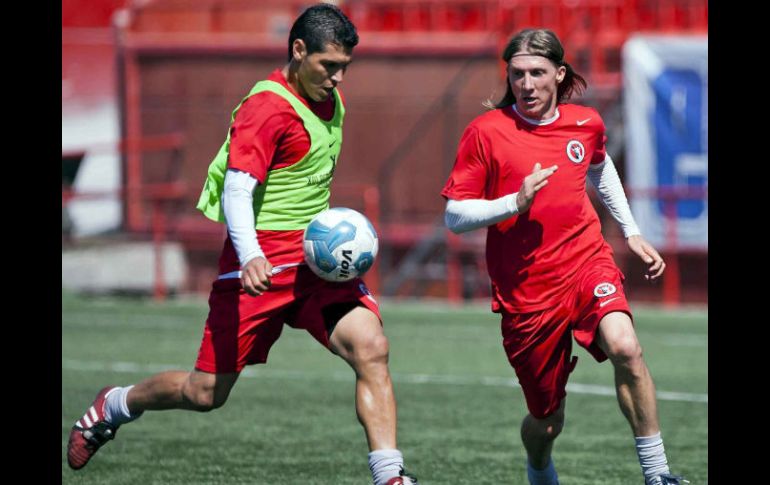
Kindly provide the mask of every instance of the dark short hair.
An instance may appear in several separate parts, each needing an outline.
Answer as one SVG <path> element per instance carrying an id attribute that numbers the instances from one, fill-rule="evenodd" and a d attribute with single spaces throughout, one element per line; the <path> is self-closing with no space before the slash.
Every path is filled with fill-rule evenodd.
<path id="1" fill-rule="evenodd" d="M 306 9 L 296 20 L 291 29 L 288 41 L 288 60 L 292 60 L 292 45 L 296 39 L 302 39 L 306 46 L 308 54 L 323 51 L 327 43 L 336 44 L 350 50 L 358 44 L 359 40 L 356 28 L 343 12 L 336 6 L 329 4 L 319 4 Z"/>
<path id="2" fill-rule="evenodd" d="M 564 59 L 564 48 L 555 33 L 547 29 L 524 29 L 513 37 L 505 47 L 501 58 L 509 64 L 514 54 L 522 50 L 529 53 L 547 58 L 557 67 L 565 66 L 566 72 L 565 78 L 557 87 L 557 102 L 561 103 L 569 99 L 573 93 L 581 94 L 587 86 L 585 79 L 574 70 Z M 509 81 L 507 81 L 506 95 L 496 104 L 489 100 L 484 105 L 491 108 L 500 108 L 508 106 L 516 102 L 515 97 L 512 92 Z"/>

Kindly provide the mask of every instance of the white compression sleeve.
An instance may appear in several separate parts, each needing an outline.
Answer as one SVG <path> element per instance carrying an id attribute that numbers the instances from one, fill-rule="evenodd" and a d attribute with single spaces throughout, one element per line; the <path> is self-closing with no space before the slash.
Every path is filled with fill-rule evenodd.
<path id="1" fill-rule="evenodd" d="M 259 181 L 248 173 L 233 169 L 228 169 L 225 174 L 222 204 L 228 232 L 234 246 L 242 267 L 253 258 L 260 256 L 264 257 L 264 254 L 258 243 L 255 227 L 255 221 L 253 205 L 253 191 Z"/>
<path id="2" fill-rule="evenodd" d="M 641 234 L 632 214 L 619 177 L 613 162 L 610 156 L 607 154 L 605 160 L 598 164 L 589 166 L 587 177 L 596 189 L 602 202 L 622 228 L 625 238 Z"/>
<path id="3" fill-rule="evenodd" d="M 472 199 L 458 201 L 450 199 L 447 202 L 445 213 L 445 224 L 454 233 L 460 233 L 491 225 L 506 219 L 518 213 L 518 208 L 516 204 L 516 192 L 494 200 Z"/>

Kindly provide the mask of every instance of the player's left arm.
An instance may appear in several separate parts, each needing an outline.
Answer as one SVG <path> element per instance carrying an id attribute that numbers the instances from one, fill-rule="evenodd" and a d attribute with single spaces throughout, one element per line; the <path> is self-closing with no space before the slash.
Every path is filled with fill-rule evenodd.
<path id="1" fill-rule="evenodd" d="M 629 249 L 643 260 L 648 266 L 645 279 L 652 281 L 660 277 L 664 272 L 666 265 L 659 253 L 650 243 L 643 238 L 633 216 L 616 169 L 610 156 L 606 153 L 604 161 L 590 165 L 588 171 L 588 178 L 598 193 L 602 202 L 622 228 Z"/>

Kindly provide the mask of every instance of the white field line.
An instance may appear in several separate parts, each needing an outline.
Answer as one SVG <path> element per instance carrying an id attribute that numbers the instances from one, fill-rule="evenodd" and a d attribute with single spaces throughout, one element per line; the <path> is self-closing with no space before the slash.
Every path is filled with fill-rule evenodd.
<path id="1" fill-rule="evenodd" d="M 497 387 L 520 387 L 514 378 L 487 376 L 471 376 L 392 373 L 393 381 L 399 383 L 422 384 L 471 385 L 479 385 Z M 123 373 L 153 373 L 181 368 L 177 365 L 155 364 L 141 364 L 130 362 L 105 362 L 62 359 L 62 368 L 74 371 L 105 371 Z M 250 378 L 257 377 L 279 379 L 340 381 L 347 382 L 353 379 L 352 372 L 309 373 L 311 372 L 274 369 L 263 367 L 257 369 L 251 367 L 243 370 L 240 376 Z M 658 400 L 685 402 L 708 403 L 708 394 L 674 392 L 657 390 Z M 567 391 L 577 394 L 586 394 L 608 396 L 616 396 L 614 387 L 573 383 L 568 383 Z"/>

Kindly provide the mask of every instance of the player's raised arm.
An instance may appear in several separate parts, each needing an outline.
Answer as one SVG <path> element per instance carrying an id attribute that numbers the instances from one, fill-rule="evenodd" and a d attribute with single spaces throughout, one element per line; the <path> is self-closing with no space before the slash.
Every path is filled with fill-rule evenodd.
<path id="1" fill-rule="evenodd" d="M 524 213 L 530 209 L 536 193 L 544 187 L 548 183 L 548 179 L 558 168 L 557 164 L 542 170 L 540 163 L 535 163 L 532 173 L 525 178 L 518 193 L 516 195 L 516 203 L 519 213 Z"/>
<path id="2" fill-rule="evenodd" d="M 520 213 L 526 212 L 531 207 L 535 194 L 547 184 L 547 179 L 559 168 L 555 165 L 542 170 L 540 163 L 536 163 L 531 174 L 525 178 L 519 191 L 493 200 L 477 199 L 458 200 L 448 199 L 445 211 L 445 224 L 453 232 L 458 234 L 494 224 Z"/>

